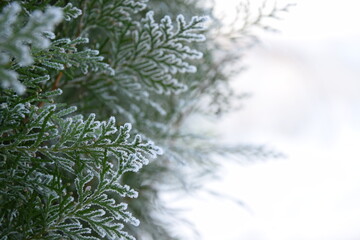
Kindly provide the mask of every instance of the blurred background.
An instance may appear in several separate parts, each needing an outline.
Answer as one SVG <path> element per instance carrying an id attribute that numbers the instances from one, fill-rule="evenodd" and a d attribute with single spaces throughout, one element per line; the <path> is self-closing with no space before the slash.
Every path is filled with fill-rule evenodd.
<path id="1" fill-rule="evenodd" d="M 240 92 L 252 92 L 252 97 L 245 101 L 243 109 L 228 115 L 216 124 L 221 130 L 226 141 L 260 143 L 272 147 L 286 154 L 286 158 L 241 165 L 225 161 L 224 179 L 207 184 L 208 190 L 222 192 L 227 198 L 217 197 L 206 194 L 171 203 L 185 209 L 184 217 L 192 220 L 202 239 L 207 240 L 339 240 L 360 240 L 360 155 L 359 151 L 360 135 L 360 43 L 360 2 L 351 0 L 297 0 L 296 5 L 285 17 L 274 25 L 281 33 L 258 32 L 261 43 L 247 52 L 243 61 L 248 69 L 233 80 L 234 86 Z M 219 0 L 218 11 L 231 16 L 237 1 L 229 0 Z M 290 1 L 278 1 L 279 6 Z"/>

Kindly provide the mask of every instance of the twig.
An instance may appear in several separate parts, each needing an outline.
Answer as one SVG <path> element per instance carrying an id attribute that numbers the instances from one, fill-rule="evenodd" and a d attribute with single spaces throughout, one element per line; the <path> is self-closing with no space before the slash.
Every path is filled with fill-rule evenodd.
<path id="1" fill-rule="evenodd" d="M 52 87 L 51 90 L 56 90 L 58 88 L 59 84 L 60 81 L 63 75 L 63 73 L 64 72 L 60 71 L 56 78 L 55 82 L 54 82 Z M 39 103 L 38 106 L 40 108 L 44 106 L 45 102 L 43 101 Z"/>
<path id="2" fill-rule="evenodd" d="M 64 72 L 60 71 L 56 78 L 56 79 L 53 85 L 51 90 L 53 90 L 57 89 L 60 81 L 63 75 L 63 73 Z"/>

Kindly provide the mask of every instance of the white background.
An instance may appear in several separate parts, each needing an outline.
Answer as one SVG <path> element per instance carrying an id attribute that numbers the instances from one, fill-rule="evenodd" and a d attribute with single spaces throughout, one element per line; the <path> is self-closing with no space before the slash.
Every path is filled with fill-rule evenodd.
<path id="1" fill-rule="evenodd" d="M 283 32 L 279 34 L 261 34 L 262 44 L 248 52 L 244 61 L 250 68 L 236 79 L 234 86 L 240 91 L 252 92 L 254 96 L 245 102 L 245 108 L 238 112 L 231 114 L 218 124 L 228 141 L 260 143 L 274 147 L 289 155 L 286 159 L 271 160 L 264 162 L 257 162 L 244 166 L 226 163 L 223 181 L 210 184 L 208 188 L 219 190 L 223 193 L 244 201 L 247 207 L 242 207 L 229 200 L 205 196 L 200 196 L 184 204 L 188 209 L 186 216 L 193 221 L 203 240 L 360 240 L 360 77 L 360 1 L 352 0 L 299 0 L 294 8 L 275 26 Z M 221 6 L 229 15 L 234 7 L 234 1 L 221 0 Z"/>

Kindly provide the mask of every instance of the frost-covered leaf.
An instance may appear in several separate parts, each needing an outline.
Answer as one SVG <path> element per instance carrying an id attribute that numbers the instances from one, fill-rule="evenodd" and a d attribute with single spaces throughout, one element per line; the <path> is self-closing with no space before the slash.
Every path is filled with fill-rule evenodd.
<path id="1" fill-rule="evenodd" d="M 90 49 L 78 50 L 79 46 L 77 45 L 85 44 L 89 42 L 89 38 L 79 37 L 72 40 L 66 38 L 58 39 L 53 41 L 48 49 L 37 51 L 36 54 L 43 57 L 37 59 L 35 63 L 52 69 L 61 70 L 65 68 L 76 68 L 81 70 L 83 74 L 87 74 L 90 70 L 96 72 L 102 72 L 110 75 L 114 75 L 115 73 L 112 67 L 107 63 L 103 61 L 103 57 L 99 55 L 99 51 Z M 50 61 L 46 59 L 53 59 Z"/>
<path id="2" fill-rule="evenodd" d="M 3 10 L 0 14 L 0 51 L 1 55 L 0 62 L 0 88 L 12 88 L 19 94 L 23 94 L 25 91 L 25 87 L 18 79 L 18 75 L 11 69 L 11 65 L 15 63 L 21 66 L 30 66 L 34 61 L 31 51 L 31 47 L 43 49 L 49 47 L 50 43 L 48 38 L 54 28 L 62 19 L 63 14 L 61 9 L 56 7 L 49 7 L 43 12 L 36 10 L 29 15 L 25 25 L 19 23 L 21 22 L 19 15 L 21 11 L 21 7 L 17 2 L 13 2 L 3 9 Z"/>
<path id="3" fill-rule="evenodd" d="M 76 18 L 82 14 L 82 13 L 81 9 L 78 8 L 73 6 L 72 3 L 68 3 L 63 9 L 64 15 L 64 20 L 67 21 L 71 21 L 71 20 Z"/>
<path id="4" fill-rule="evenodd" d="M 170 17 L 166 16 L 162 19 L 160 24 L 155 22 L 153 12 L 149 11 L 146 15 L 132 32 L 134 42 L 128 45 L 121 47 L 120 52 L 124 57 L 128 59 L 124 67 L 120 69 L 121 73 L 132 75 L 149 89 L 158 93 L 178 93 L 186 90 L 187 86 L 174 77 L 178 73 L 192 73 L 196 72 L 196 67 L 190 64 L 189 60 L 202 58 L 202 53 L 189 47 L 186 43 L 202 41 L 206 38 L 201 32 L 205 30 L 204 23 L 207 19 L 206 17 L 193 17 L 187 24 L 181 14 L 177 18 L 177 26 L 175 31 Z"/>
<path id="5" fill-rule="evenodd" d="M 124 0 L 118 1 L 104 0 L 91 5 L 91 10 L 87 20 L 89 25 L 94 25 L 103 27 L 113 32 L 121 32 L 123 27 L 131 22 L 133 14 L 137 13 L 145 9 L 147 0 Z"/>
<path id="6" fill-rule="evenodd" d="M 0 171 L 0 177 L 16 173 L 20 179 L 24 177 L 30 182 L 37 182 L 38 187 L 28 186 L 26 191 L 34 192 L 38 191 L 43 199 L 47 220 L 50 224 L 48 234 L 54 238 L 67 237 L 71 239 L 97 239 L 91 235 L 95 232 L 105 239 L 135 239 L 122 230 L 124 223 L 138 225 L 139 221 L 127 211 L 127 204 L 120 201 L 126 197 L 137 198 L 137 192 L 126 185 L 121 185 L 121 176 L 128 171 L 136 171 L 145 164 L 149 163 L 149 159 L 161 153 L 160 149 L 154 146 L 152 142 L 144 141 L 137 135 L 132 139 L 131 134 L 131 124 L 126 124 L 117 128 L 115 118 L 111 117 L 106 121 L 97 121 L 94 113 L 85 118 L 73 116 L 68 116 L 76 111 L 75 107 L 66 108 L 50 103 L 40 108 L 30 104 L 19 103 L 15 101 L 0 105 L 0 120 L 1 124 L 0 133 L 4 137 L 0 139 L 0 152 L 7 152 L 12 158 L 2 159 L 0 154 L 0 163 L 2 167 Z M 57 89 L 39 94 L 38 101 L 45 100 L 61 94 L 61 90 Z M 22 168 L 11 174 L 12 168 L 8 168 L 9 163 L 22 163 Z M 63 182 L 67 175 L 77 175 L 72 184 Z M 21 201 L 28 201 L 30 196 L 22 194 Z M 39 82 L 46 81 L 46 77 L 37 79 Z M 26 127 L 22 126 L 26 120 Z M 12 119 L 11 123 L 6 119 Z M 30 167 L 34 164 L 34 168 Z"/>
<path id="7" fill-rule="evenodd" d="M 18 74 L 14 71 L 5 69 L 0 67 L 0 74 L 1 84 L 1 88 L 5 89 L 10 88 L 14 89 L 17 94 L 21 94 L 20 95 L 24 93 L 26 89 L 24 85 L 18 80 Z"/>

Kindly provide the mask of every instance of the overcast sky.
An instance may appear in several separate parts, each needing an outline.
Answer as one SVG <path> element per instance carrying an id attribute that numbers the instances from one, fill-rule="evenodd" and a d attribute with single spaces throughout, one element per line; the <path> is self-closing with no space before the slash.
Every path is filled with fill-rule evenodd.
<path id="1" fill-rule="evenodd" d="M 241 111 L 231 114 L 219 124 L 228 140 L 240 142 L 264 143 L 282 151 L 288 155 L 287 159 L 275 160 L 243 166 L 228 164 L 225 170 L 226 176 L 222 182 L 211 184 L 210 188 L 217 189 L 243 201 L 248 205 L 245 209 L 228 200 L 204 197 L 191 201 L 191 210 L 187 214 L 194 222 L 204 240 L 338 240 L 356 240 L 360 239 L 360 111 L 360 13 L 360 1 L 350 0 L 337 1 L 333 0 L 297 0 L 297 6 L 276 26 L 283 32 L 279 34 L 263 34 L 262 44 L 248 52 L 244 61 L 250 68 L 235 80 L 236 89 L 253 93 L 253 97 L 245 102 L 245 108 Z M 233 10 L 233 1 L 220 0 L 222 7 L 229 6 L 228 11 Z"/>

